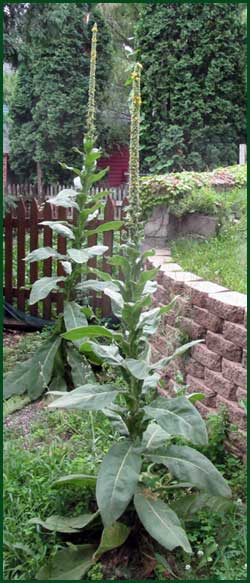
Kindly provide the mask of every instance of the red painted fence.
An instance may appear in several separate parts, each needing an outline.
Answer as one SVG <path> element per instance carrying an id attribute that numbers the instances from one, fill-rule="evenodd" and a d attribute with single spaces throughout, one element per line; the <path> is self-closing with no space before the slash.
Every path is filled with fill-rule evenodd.
<path id="1" fill-rule="evenodd" d="M 19 200 L 16 208 L 6 215 L 4 222 L 4 289 L 5 301 L 25 312 L 29 311 L 32 315 L 50 319 L 63 310 L 63 292 L 53 292 L 44 300 L 33 306 L 28 306 L 28 300 L 30 293 L 30 285 L 42 276 L 64 275 L 63 269 L 59 262 L 49 259 L 39 262 L 28 263 L 24 261 L 25 256 L 31 251 L 39 247 L 47 246 L 55 248 L 62 254 L 66 254 L 68 240 L 60 235 L 55 235 L 50 228 L 39 224 L 42 220 L 67 220 L 70 224 L 75 224 L 75 214 L 73 210 L 52 206 L 47 202 L 40 206 L 34 197 L 31 201 Z M 112 273 L 112 269 L 107 261 L 107 257 L 112 255 L 115 237 L 119 243 L 120 235 L 112 231 L 101 234 L 89 236 L 88 245 L 104 244 L 109 248 L 104 257 L 92 258 L 89 262 L 89 266 L 98 267 L 107 273 Z M 87 226 L 90 230 L 102 224 L 117 218 L 116 203 L 109 196 L 105 205 L 103 214 Z M 91 302 L 94 309 L 98 308 L 103 316 L 110 314 L 110 303 L 108 298 L 102 294 L 92 293 Z M 119 216 L 124 217 L 123 207 L 128 203 L 126 198 L 119 207 Z"/>

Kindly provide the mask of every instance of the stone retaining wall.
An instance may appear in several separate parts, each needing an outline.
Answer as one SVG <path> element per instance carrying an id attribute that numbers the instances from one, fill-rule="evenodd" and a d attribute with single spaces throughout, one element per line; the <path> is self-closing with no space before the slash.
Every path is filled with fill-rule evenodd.
<path id="1" fill-rule="evenodd" d="M 178 295 L 175 308 L 168 314 L 164 316 L 160 330 L 152 343 L 154 361 L 163 355 L 170 354 L 179 343 L 191 339 L 201 339 L 205 341 L 192 348 L 189 356 L 170 363 L 164 372 L 164 377 L 169 389 L 173 388 L 177 372 L 182 371 L 189 392 L 202 392 L 206 395 L 205 399 L 197 403 L 197 407 L 204 416 L 217 410 L 220 405 L 224 405 L 228 411 L 229 420 L 239 428 L 238 432 L 230 434 L 230 446 L 233 451 L 244 453 L 246 448 L 246 415 L 239 402 L 247 397 L 246 384 L 246 322 L 247 296 L 237 292 L 233 292 L 221 286 L 203 279 L 189 272 L 184 272 L 179 265 L 175 264 L 170 256 L 170 252 L 166 250 L 157 250 L 156 255 L 148 262 L 151 267 L 160 267 L 158 278 L 159 287 L 154 297 L 154 305 L 166 305 L 174 296 Z"/>

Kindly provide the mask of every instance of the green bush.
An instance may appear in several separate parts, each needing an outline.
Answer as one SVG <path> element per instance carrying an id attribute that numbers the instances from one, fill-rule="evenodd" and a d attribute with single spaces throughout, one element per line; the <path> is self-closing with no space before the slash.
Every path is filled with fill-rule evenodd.
<path id="1" fill-rule="evenodd" d="M 238 156 L 238 145 L 246 140 L 246 99 L 245 95 L 246 87 L 245 74 L 246 52 L 245 47 L 246 29 L 242 16 L 242 12 L 236 4 L 204 3 L 154 3 L 144 3 L 137 25 L 135 35 L 139 58 L 144 68 L 142 83 L 143 112 L 141 138 L 141 162 L 144 171 L 154 173 L 188 170 L 205 170 L 236 163 Z"/>
<path id="2" fill-rule="evenodd" d="M 205 214 L 217 215 L 227 200 L 230 200 L 231 191 L 242 188 L 246 186 L 246 165 L 236 165 L 225 168 L 219 168 L 211 172 L 183 172 L 141 177 L 141 197 L 143 212 L 145 216 L 150 215 L 153 208 L 159 205 L 165 205 L 175 217 L 179 217 L 191 212 L 201 212 Z"/>

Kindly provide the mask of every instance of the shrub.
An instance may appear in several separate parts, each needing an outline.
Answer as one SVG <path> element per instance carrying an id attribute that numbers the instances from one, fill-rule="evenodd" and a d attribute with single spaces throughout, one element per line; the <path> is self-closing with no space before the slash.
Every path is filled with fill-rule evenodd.
<path id="1" fill-rule="evenodd" d="M 228 191 L 242 188 L 246 186 L 246 165 L 237 165 L 224 168 L 219 168 L 211 172 L 184 172 L 141 177 L 140 181 L 141 189 L 141 196 L 143 215 L 148 216 L 154 207 L 160 205 L 166 206 L 174 216 L 180 217 L 189 212 L 201 212 L 206 214 L 217 215 L 221 206 L 227 198 L 227 194 L 222 191 Z"/>

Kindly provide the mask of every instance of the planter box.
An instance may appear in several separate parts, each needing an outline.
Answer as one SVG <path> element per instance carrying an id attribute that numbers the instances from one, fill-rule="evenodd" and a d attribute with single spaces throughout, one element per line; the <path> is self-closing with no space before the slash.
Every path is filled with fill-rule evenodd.
<path id="1" fill-rule="evenodd" d="M 218 220 L 213 216 L 204 215 L 199 213 L 191 213 L 178 218 L 170 214 L 167 208 L 162 205 L 154 208 L 152 215 L 146 224 L 144 232 L 145 236 L 145 242 L 148 244 L 159 248 L 165 245 L 167 241 L 188 235 L 192 235 L 206 238 L 215 235 L 218 229 Z"/>

